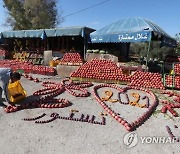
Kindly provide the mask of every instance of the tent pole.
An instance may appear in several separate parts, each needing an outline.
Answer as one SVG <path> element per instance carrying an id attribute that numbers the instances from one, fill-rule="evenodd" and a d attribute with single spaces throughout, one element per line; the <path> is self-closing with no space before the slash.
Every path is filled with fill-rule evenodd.
<path id="1" fill-rule="evenodd" d="M 47 48 L 46 46 L 47 50 L 49 50 L 49 41 L 47 37 Z"/>
<path id="2" fill-rule="evenodd" d="M 84 61 L 86 58 L 86 38 L 84 36 Z"/>
<path id="3" fill-rule="evenodd" d="M 147 68 L 149 56 L 150 47 L 151 43 L 151 41 L 149 41 L 147 53 L 147 54 L 146 58 L 147 56 L 146 61 L 146 68 Z"/>

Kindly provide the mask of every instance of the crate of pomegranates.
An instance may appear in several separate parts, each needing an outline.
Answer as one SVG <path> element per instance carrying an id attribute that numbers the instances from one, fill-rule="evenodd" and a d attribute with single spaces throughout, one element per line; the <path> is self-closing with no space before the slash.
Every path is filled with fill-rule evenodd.
<path id="1" fill-rule="evenodd" d="M 174 74 L 164 74 L 164 86 L 167 88 L 171 88 L 180 89 L 180 75 Z"/>
<path id="2" fill-rule="evenodd" d="M 175 76 L 174 85 L 176 89 L 180 89 L 180 74 L 178 75 L 176 74 Z"/>
<path id="3" fill-rule="evenodd" d="M 179 74 L 180 76 L 180 62 L 175 62 L 174 64 L 173 62 L 173 66 L 174 74 Z"/>
<path id="4" fill-rule="evenodd" d="M 174 75 L 172 74 L 164 74 L 164 86 L 168 88 L 174 88 Z"/>

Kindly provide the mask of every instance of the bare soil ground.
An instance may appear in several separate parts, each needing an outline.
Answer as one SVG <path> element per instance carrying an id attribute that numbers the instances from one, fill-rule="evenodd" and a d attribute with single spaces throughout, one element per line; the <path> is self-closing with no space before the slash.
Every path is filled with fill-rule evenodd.
<path id="1" fill-rule="evenodd" d="M 33 121 L 24 121 L 23 118 L 31 118 L 36 117 L 44 113 L 47 114 L 41 120 L 45 120 L 50 119 L 51 113 L 56 112 L 61 116 L 68 117 L 72 108 L 80 111 L 75 113 L 74 118 L 80 118 L 81 114 L 93 116 L 94 115 L 96 121 L 101 122 L 102 120 L 101 112 L 105 112 L 101 106 L 97 101 L 92 94 L 92 87 L 86 88 L 91 94 L 89 97 L 76 97 L 66 92 L 58 96 L 58 98 L 64 98 L 69 100 L 72 104 L 71 106 L 63 108 L 42 108 L 26 109 L 11 113 L 7 113 L 0 107 L 0 153 L 3 154 L 71 154 L 69 153 L 78 154 L 132 154 L 150 154 L 154 153 L 163 154 L 171 154 L 180 153 L 180 142 L 169 143 L 171 142 L 152 143 L 152 137 L 164 137 L 168 139 L 169 135 L 166 130 L 166 126 L 170 127 L 174 135 L 178 137 L 180 129 L 180 117 L 174 117 L 168 112 L 168 116 L 161 113 L 152 116 L 133 132 L 137 134 L 137 144 L 135 140 L 131 141 L 136 145 L 132 147 L 127 145 L 124 137 L 128 132 L 125 127 L 112 118 L 110 115 L 106 116 L 106 125 L 101 125 L 84 122 L 80 122 L 68 120 L 58 119 L 49 123 L 43 124 L 37 124 Z M 143 109 L 133 106 L 127 105 L 123 105 L 119 103 L 114 103 L 106 102 L 115 112 L 119 113 L 122 117 L 126 118 L 128 122 L 134 121 L 138 117 L 144 113 L 148 109 Z M 32 95 L 37 89 L 43 89 L 42 82 L 38 83 L 28 80 L 22 76 L 21 82 L 28 95 L 28 99 L 35 99 Z M 33 77 L 37 77 L 42 81 L 51 81 L 60 82 L 60 77 L 51 77 L 39 75 L 32 75 Z M 98 90 L 99 96 L 104 96 L 104 90 L 110 89 L 114 92 L 113 99 L 117 99 L 117 90 L 110 88 L 103 88 Z M 166 95 L 160 95 L 157 89 L 155 92 L 158 98 L 169 99 Z M 127 93 L 137 92 L 142 96 L 148 94 L 135 90 L 131 90 Z M 155 111 L 160 110 L 163 105 L 160 102 Z M 152 103 L 152 98 L 149 94 L 150 104 Z M 179 113 L 180 109 L 174 109 Z M 94 83 L 95 86 L 101 83 Z M 174 128 L 175 124 L 179 128 Z M 117 85 L 121 87 L 125 85 Z M 143 138 L 145 142 L 141 142 Z"/>

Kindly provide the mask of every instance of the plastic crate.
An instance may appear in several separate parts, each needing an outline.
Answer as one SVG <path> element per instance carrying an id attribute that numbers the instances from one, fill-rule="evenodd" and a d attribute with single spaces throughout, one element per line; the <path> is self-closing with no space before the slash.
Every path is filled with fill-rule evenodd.
<path id="1" fill-rule="evenodd" d="M 180 75 L 175 74 L 177 75 L 173 76 L 175 77 L 174 82 L 174 86 L 176 89 L 180 89 Z"/>
<path id="2" fill-rule="evenodd" d="M 164 74 L 164 86 L 167 88 L 171 88 L 180 89 L 180 75 L 174 74 Z"/>
<path id="3" fill-rule="evenodd" d="M 164 86 L 167 88 L 174 88 L 174 75 L 172 74 L 164 74 Z"/>
<path id="4" fill-rule="evenodd" d="M 179 74 L 180 76 L 180 62 L 176 62 L 174 63 L 173 64 L 173 73 L 175 74 Z"/>
<path id="5" fill-rule="evenodd" d="M 13 83 L 9 83 L 8 87 L 9 97 L 10 101 L 14 103 L 17 103 L 25 99 L 27 95 L 26 91 L 25 91 L 20 82 L 21 81 L 17 81 Z"/>

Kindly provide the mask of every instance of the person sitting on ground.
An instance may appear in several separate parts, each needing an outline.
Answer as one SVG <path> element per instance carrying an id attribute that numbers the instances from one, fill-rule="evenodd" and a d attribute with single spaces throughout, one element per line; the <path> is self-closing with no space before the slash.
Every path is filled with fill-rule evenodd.
<path id="1" fill-rule="evenodd" d="M 13 72 L 10 68 L 0 68 L 0 107 L 5 107 L 7 106 L 3 103 L 2 94 L 3 93 L 4 93 L 6 102 L 10 103 L 9 104 L 11 103 L 9 99 L 8 90 L 8 85 L 10 81 L 12 83 L 17 81 L 21 79 L 21 75 L 17 72 Z"/>

